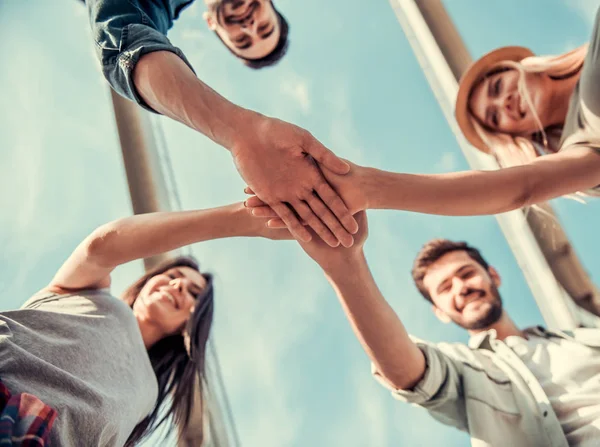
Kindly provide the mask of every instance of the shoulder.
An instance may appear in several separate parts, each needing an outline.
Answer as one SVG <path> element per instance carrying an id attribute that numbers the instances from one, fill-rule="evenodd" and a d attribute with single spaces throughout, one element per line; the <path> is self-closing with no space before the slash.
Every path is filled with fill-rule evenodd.
<path id="1" fill-rule="evenodd" d="M 47 287 L 37 292 L 28 299 L 21 307 L 21 309 L 39 309 L 51 307 L 63 307 L 73 305 L 83 302 L 100 301 L 110 300 L 109 302 L 115 301 L 120 302 L 118 299 L 112 296 L 109 288 L 69 291 L 54 287 Z"/>

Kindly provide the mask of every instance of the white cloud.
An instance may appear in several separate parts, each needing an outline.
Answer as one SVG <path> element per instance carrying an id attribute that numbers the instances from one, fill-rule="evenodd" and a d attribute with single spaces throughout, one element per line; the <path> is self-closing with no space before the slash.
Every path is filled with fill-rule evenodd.
<path id="1" fill-rule="evenodd" d="M 594 23 L 598 9 L 600 6 L 600 1 L 596 0 L 567 0 L 566 3 L 569 7 L 574 9 L 587 21 L 591 24 Z"/>
<path id="2" fill-rule="evenodd" d="M 457 154 L 456 150 L 451 152 L 444 152 L 438 161 L 434 166 L 434 169 L 439 172 L 439 171 L 444 172 L 451 172 L 456 171 L 458 166 Z"/>
<path id="3" fill-rule="evenodd" d="M 207 260 L 205 268 L 216 273 L 216 322 L 215 341 L 229 398 L 236 412 L 236 422 L 240 436 L 246 445 L 274 446 L 290 445 L 303 437 L 299 431 L 304 415 L 302 410 L 291 405 L 290 393 L 294 390 L 290 383 L 289 357 L 294 347 L 315 333 L 315 325 L 319 318 L 319 300 L 329 288 L 322 274 L 304 255 L 300 257 L 300 249 L 293 243 L 270 243 L 266 241 L 239 239 L 205 244 L 193 250 Z M 302 290 L 302 299 L 298 299 L 298 290 Z"/>
<path id="4" fill-rule="evenodd" d="M 289 76 L 285 76 L 281 84 L 281 92 L 285 95 L 290 98 L 298 104 L 302 112 L 306 114 L 310 112 L 311 106 L 311 101 L 309 95 L 309 91 L 308 82 L 296 75 L 291 75 Z"/>
<path id="5" fill-rule="evenodd" d="M 327 103 L 330 109 L 328 114 L 330 123 L 329 139 L 330 147 L 335 153 L 360 165 L 367 165 L 365 153 L 367 149 L 363 143 L 357 131 L 352 114 L 352 106 L 349 95 L 350 89 L 347 79 L 341 76 L 336 78 L 331 79 L 328 91 L 329 102 Z M 369 151 L 369 165 L 379 165 L 375 153 Z"/>

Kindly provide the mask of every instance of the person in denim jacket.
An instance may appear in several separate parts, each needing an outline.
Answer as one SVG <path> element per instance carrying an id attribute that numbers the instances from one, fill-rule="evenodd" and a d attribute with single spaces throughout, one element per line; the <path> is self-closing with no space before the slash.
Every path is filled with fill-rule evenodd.
<path id="1" fill-rule="evenodd" d="M 362 211 L 356 215 L 360 228 L 353 247 L 344 250 L 330 248 L 316 238 L 301 246 L 322 268 L 334 288 L 355 333 L 372 362 L 372 370 L 377 380 L 390 390 L 395 398 L 426 409 L 435 419 L 469 433 L 473 447 L 495 446 L 526 447 L 590 447 L 600 445 L 600 329 L 580 328 L 569 331 L 551 331 L 540 327 L 519 329 L 503 308 L 499 288 L 501 281 L 499 273 L 485 261 L 478 250 L 465 243 L 439 239 L 427 243 L 417 256 L 412 275 L 419 290 L 430 303 L 437 317 L 445 323 L 454 322 L 468 331 L 471 338 L 468 346 L 460 343 L 430 343 L 410 336 L 379 290 L 369 270 L 363 250 L 367 234 L 366 213 Z"/>
<path id="2" fill-rule="evenodd" d="M 139 0 L 86 0 L 93 38 L 104 76 L 116 92 L 152 112 L 163 114 L 196 130 L 231 152 L 235 164 L 244 181 L 284 220 L 295 238 L 309 241 L 311 236 L 301 219 L 331 246 L 353 244 L 352 234 L 357 231 L 356 222 L 340 197 L 324 178 L 317 163 L 343 176 L 349 171 L 349 166 L 302 128 L 240 107 L 224 98 L 200 80 L 184 54 L 168 40 L 167 33 L 181 13 L 194 0 L 165 0 L 152 2 Z M 249 67 L 258 68 L 276 63 L 286 53 L 288 38 L 288 25 L 271 0 L 205 0 L 207 7 L 206 22 L 228 49 Z"/>

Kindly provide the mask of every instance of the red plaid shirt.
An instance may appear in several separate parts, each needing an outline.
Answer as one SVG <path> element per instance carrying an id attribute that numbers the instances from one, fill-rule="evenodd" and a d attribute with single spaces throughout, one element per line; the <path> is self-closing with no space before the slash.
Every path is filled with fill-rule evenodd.
<path id="1" fill-rule="evenodd" d="M 23 447 L 49 447 L 49 434 L 57 415 L 57 411 L 48 406 L 35 396 L 27 393 L 21 393 L 13 396 L 0 380 L 0 445 L 15 445 Z"/>

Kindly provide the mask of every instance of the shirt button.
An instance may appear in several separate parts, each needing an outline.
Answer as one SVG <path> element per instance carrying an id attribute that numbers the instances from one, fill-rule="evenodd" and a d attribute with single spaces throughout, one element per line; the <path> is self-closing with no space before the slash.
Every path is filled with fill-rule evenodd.
<path id="1" fill-rule="evenodd" d="M 548 412 L 546 409 L 543 413 L 543 416 L 546 417 L 547 417 L 548 413 Z"/>

